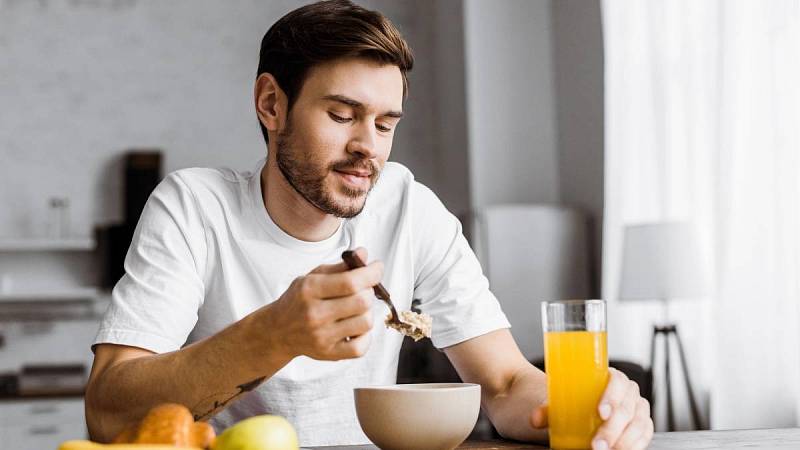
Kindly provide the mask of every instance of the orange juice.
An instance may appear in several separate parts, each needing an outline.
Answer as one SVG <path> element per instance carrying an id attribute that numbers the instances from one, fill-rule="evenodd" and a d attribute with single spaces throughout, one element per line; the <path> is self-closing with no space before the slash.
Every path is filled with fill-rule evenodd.
<path id="1" fill-rule="evenodd" d="M 597 429 L 602 422 L 598 412 L 598 405 L 609 378 L 607 351 L 607 332 L 573 331 L 544 332 L 545 358 L 548 394 L 548 413 L 550 446 L 555 449 L 591 449 L 591 441 Z"/>

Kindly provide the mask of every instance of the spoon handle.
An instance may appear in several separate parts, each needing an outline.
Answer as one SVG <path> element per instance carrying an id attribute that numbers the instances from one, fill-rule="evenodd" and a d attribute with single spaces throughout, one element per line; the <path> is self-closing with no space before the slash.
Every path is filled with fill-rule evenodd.
<path id="1" fill-rule="evenodd" d="M 391 300 L 390 295 L 382 284 L 379 283 L 373 287 L 376 297 L 384 301 L 389 307 L 392 313 L 393 321 L 399 322 L 399 316 Z M 347 250 L 342 253 L 342 258 L 350 269 L 360 268 L 365 266 L 365 264 L 355 252 L 351 250 Z"/>
<path id="2" fill-rule="evenodd" d="M 351 250 L 343 251 L 342 257 L 343 259 L 350 269 L 365 267 L 365 263 L 361 259 L 355 252 Z M 390 296 L 388 292 L 381 283 L 379 283 L 373 287 L 376 297 L 382 300 L 387 301 L 391 301 Z"/>

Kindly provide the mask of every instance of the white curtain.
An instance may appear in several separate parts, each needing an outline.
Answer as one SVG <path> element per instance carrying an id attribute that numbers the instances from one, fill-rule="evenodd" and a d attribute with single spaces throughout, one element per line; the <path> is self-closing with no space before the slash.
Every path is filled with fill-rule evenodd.
<path id="1" fill-rule="evenodd" d="M 670 318 L 677 323 L 686 348 L 693 381 L 714 429 L 800 426 L 800 0 L 604 0 L 606 164 L 603 295 L 610 301 L 609 334 L 611 356 L 646 361 L 650 355 L 649 341 L 652 322 L 660 317 L 657 305 L 617 301 L 623 226 L 629 223 L 674 220 L 689 220 L 698 226 L 710 260 L 714 289 L 709 298 L 670 304 Z M 685 401 L 678 401 L 679 424 L 688 425 L 688 409 Z M 673 394 L 680 400 L 686 394 L 678 388 Z M 657 412 L 664 404 L 662 392 L 657 405 Z M 656 425 L 663 430 L 663 412 Z M 673 385 L 683 381 L 673 373 Z"/>

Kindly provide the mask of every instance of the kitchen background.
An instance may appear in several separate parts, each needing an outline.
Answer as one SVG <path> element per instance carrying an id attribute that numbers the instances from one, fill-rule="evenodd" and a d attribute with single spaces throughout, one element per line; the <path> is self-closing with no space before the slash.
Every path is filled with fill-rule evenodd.
<path id="1" fill-rule="evenodd" d="M 304 1 L 123 0 L 0 0 L 0 223 L 0 374 L 26 374 L 30 391 L 60 384 L 75 409 L 83 376 L 74 365 L 91 367 L 90 343 L 104 309 L 130 212 L 126 211 L 127 177 L 141 168 L 129 155 L 159 152 L 160 174 L 193 166 L 249 168 L 266 153 L 253 108 L 253 85 L 261 37 L 275 20 Z M 538 300 L 602 296 L 603 228 L 608 165 L 603 10 L 600 0 L 406 0 L 358 1 L 383 12 L 398 26 L 413 48 L 416 58 L 403 122 L 396 132 L 392 158 L 408 166 L 461 219 L 497 294 L 512 320 L 514 334 L 527 357 L 534 361 L 542 356 Z M 609 356 L 650 369 L 650 327 L 662 317 L 659 305 L 610 304 Z M 675 304 L 670 317 L 687 326 L 681 330 L 703 419 L 707 427 L 711 370 L 707 301 Z M 426 347 L 404 349 L 402 379 L 439 379 L 453 376 L 440 355 Z M 678 429 L 692 427 L 681 378 L 674 372 Z M 56 439 L 62 431 L 54 426 L 14 432 L 11 440 Z M 657 428 L 665 429 L 664 401 L 655 403 Z M 0 437 L 15 428 L 0 415 Z M 22 403 L 7 393 L 5 405 Z M 43 398 L 60 399 L 56 391 Z M 665 398 L 657 387 L 655 398 Z"/>
<path id="2" fill-rule="evenodd" d="M 0 76 L 0 157 L 5 163 L 0 168 L 0 237 L 11 241 L 52 236 L 52 228 L 63 213 L 53 212 L 52 198 L 67 198 L 69 237 L 94 239 L 96 230 L 124 221 L 125 152 L 158 148 L 163 154 L 163 172 L 194 166 L 249 168 L 266 152 L 252 108 L 253 79 L 261 36 L 272 22 L 303 2 L 162 2 L 119 0 L 4 1 L 0 4 L 0 51 L 3 67 Z M 470 212 L 501 203 L 537 203 L 578 206 L 594 218 L 595 240 L 600 238 L 598 222 L 602 213 L 602 39 L 599 2 L 559 1 L 462 2 L 458 1 L 364 2 L 388 15 L 405 34 L 416 54 L 406 118 L 396 135 L 392 158 L 409 166 L 419 180 L 433 189 L 470 230 Z M 22 363 L 91 360 L 87 348 L 94 323 L 47 323 L 53 332 L 40 333 L 29 324 L 4 322 L 0 327 L 7 343 L 0 353 L 0 370 L 14 369 Z M 49 288 L 74 278 L 80 284 L 102 279 L 102 261 L 85 262 L 95 245 L 79 250 L 48 249 L 46 256 L 0 248 L 5 290 Z"/>

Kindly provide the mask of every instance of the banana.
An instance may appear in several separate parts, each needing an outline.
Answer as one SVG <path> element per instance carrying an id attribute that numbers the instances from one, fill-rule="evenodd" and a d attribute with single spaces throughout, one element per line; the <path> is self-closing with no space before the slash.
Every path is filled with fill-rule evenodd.
<path id="1" fill-rule="evenodd" d="M 64 442 L 59 446 L 58 450 L 173 450 L 177 449 L 186 450 L 203 450 L 196 447 L 177 447 L 172 445 L 160 444 L 102 444 L 86 440 L 73 440 Z"/>

